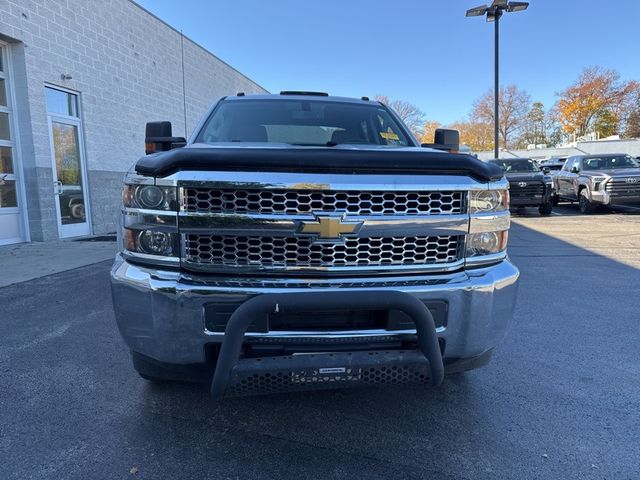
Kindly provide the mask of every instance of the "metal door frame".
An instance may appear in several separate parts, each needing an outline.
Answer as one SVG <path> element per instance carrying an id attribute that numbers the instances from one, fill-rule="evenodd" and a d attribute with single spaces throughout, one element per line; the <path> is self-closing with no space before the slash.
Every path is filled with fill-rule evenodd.
<path id="1" fill-rule="evenodd" d="M 52 168 L 52 173 L 54 173 L 54 186 L 58 175 L 55 154 L 55 148 L 53 134 L 52 123 L 55 122 L 73 126 L 77 128 L 78 153 L 79 151 L 83 198 L 85 211 L 85 222 L 66 225 L 62 224 L 61 210 L 58 195 L 54 190 L 56 212 L 59 236 L 61 238 L 69 238 L 90 235 L 92 231 L 90 202 L 89 195 L 86 158 L 84 152 L 84 143 L 81 118 L 77 117 L 67 116 L 59 114 L 47 113 L 47 119 L 49 132 Z M 68 91 L 59 89 L 68 93 L 78 96 L 77 94 Z"/>
<path id="2" fill-rule="evenodd" d="M 0 110 L 8 114 L 9 119 L 10 141 L 1 140 L 0 144 L 12 149 L 13 174 L 9 174 L 7 179 L 15 181 L 17 202 L 17 207 L 4 208 L 1 214 L 18 214 L 20 227 L 19 236 L 4 240 L 0 240 L 0 245 L 27 242 L 31 241 L 28 220 L 28 214 L 24 181 L 20 143 L 19 139 L 20 135 L 18 127 L 17 114 L 15 107 L 16 101 L 13 80 L 13 75 L 12 52 L 9 44 L 0 40 L 0 48 L 4 62 L 4 70 L 0 75 L 5 81 L 5 85 L 7 100 L 7 107 L 0 107 Z"/>

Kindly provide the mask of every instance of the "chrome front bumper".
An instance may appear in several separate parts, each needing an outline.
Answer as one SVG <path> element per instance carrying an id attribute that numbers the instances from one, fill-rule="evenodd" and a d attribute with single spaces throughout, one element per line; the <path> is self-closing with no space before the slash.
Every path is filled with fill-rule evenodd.
<path id="1" fill-rule="evenodd" d="M 266 279 L 262 280 L 237 278 L 216 280 L 212 277 L 187 275 L 177 271 L 152 269 L 132 264 L 118 256 L 111 271 L 111 280 L 114 308 L 119 329 L 126 343 L 131 350 L 162 362 L 181 364 L 201 363 L 205 361 L 205 344 L 222 343 L 223 333 L 207 331 L 205 324 L 205 304 L 209 310 L 217 304 L 221 307 L 241 303 L 256 295 L 267 293 L 310 292 L 316 289 L 323 292 L 353 290 L 396 290 L 408 293 L 422 301 L 439 300 L 447 302 L 449 308 L 446 326 L 437 329 L 438 337 L 445 340 L 444 358 L 469 358 L 478 356 L 495 347 L 503 338 L 514 312 L 519 273 L 516 267 L 507 260 L 492 266 L 439 275 L 321 280 Z M 360 330 L 362 331 L 246 333 L 247 340 L 267 340 L 274 343 L 308 339 L 344 342 L 381 339 L 398 339 L 415 337 L 415 330 L 390 331 L 384 330 Z"/>
<path id="2" fill-rule="evenodd" d="M 640 204 L 640 196 L 631 194 L 629 195 L 612 195 L 610 192 L 598 190 L 599 191 L 591 191 L 591 201 L 598 204 L 607 205 L 626 205 L 628 204 L 633 205 Z"/>

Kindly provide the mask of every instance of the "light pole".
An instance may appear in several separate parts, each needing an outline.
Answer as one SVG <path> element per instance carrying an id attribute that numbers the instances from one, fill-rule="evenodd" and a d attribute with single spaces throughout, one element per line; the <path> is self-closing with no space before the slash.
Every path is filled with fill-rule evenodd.
<path id="1" fill-rule="evenodd" d="M 529 2 L 512 1 L 504 0 L 494 0 L 490 6 L 484 5 L 467 10 L 466 17 L 482 16 L 486 15 L 488 22 L 495 22 L 494 30 L 495 34 L 494 45 L 494 155 L 496 159 L 499 158 L 499 20 L 504 12 L 516 12 L 525 10 L 529 7 Z"/>

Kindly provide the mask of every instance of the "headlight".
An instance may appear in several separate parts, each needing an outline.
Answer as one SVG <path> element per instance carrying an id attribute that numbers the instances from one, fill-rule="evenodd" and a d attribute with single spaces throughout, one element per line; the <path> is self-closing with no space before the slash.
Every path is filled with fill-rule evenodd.
<path id="1" fill-rule="evenodd" d="M 486 232 L 470 234 L 467 236 L 466 255 L 468 257 L 472 257 L 500 253 L 506 249 L 508 238 L 508 231 L 493 232 Z"/>
<path id="2" fill-rule="evenodd" d="M 593 190 L 599 190 L 600 186 L 608 177 L 600 176 L 595 176 L 590 178 L 593 186 Z"/>
<path id="3" fill-rule="evenodd" d="M 141 253 L 151 255 L 170 257 L 177 257 L 178 249 L 177 234 L 168 232 L 146 229 L 148 230 L 137 230 L 124 228 L 124 248 L 128 251 L 134 253 Z"/>
<path id="4" fill-rule="evenodd" d="M 507 210 L 509 207 L 509 194 L 508 190 L 480 190 L 478 191 L 472 191 L 470 199 L 470 213 L 486 213 Z"/>
<path id="5" fill-rule="evenodd" d="M 125 185 L 123 191 L 123 203 L 125 207 L 136 208 L 160 210 L 176 210 L 177 205 L 176 200 L 176 187 L 161 187 L 153 185 Z"/>

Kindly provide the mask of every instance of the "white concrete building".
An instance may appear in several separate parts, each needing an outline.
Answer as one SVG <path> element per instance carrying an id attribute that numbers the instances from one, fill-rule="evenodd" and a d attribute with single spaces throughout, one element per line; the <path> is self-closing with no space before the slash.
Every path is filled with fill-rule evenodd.
<path id="1" fill-rule="evenodd" d="M 144 152 L 144 125 L 149 120 L 171 120 L 176 136 L 186 136 L 215 97 L 243 91 L 249 93 L 266 92 L 263 88 L 130 0 L 0 0 L 0 244 L 28 241 L 40 241 L 114 232 L 123 174 Z"/>
<path id="2" fill-rule="evenodd" d="M 575 155 L 612 153 L 619 153 L 628 154 L 634 157 L 640 157 L 640 139 L 630 139 L 582 141 L 579 141 L 569 146 L 561 147 L 552 147 L 528 150 L 501 149 L 500 154 L 500 158 L 530 158 L 536 160 L 542 160 L 554 157 L 567 157 Z M 477 152 L 479 160 L 489 160 L 494 158 L 494 151 Z"/>

